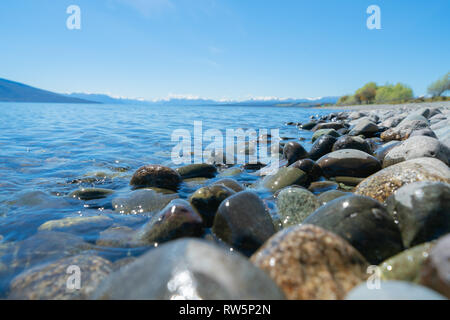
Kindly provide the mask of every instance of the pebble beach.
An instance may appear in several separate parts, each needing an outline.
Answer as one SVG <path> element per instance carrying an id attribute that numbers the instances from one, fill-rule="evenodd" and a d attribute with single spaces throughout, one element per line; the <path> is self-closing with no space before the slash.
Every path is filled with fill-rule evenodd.
<path id="1" fill-rule="evenodd" d="M 116 195 L 114 184 L 105 186 L 83 177 L 69 181 L 79 187 L 59 196 L 52 204 L 58 207 L 61 198 L 75 199 L 80 202 L 105 201 L 95 214 L 48 219 L 36 226 L 36 232 L 23 239 L 5 239 L 0 227 L 0 277 L 5 299 L 249 299 L 256 300 L 447 299 L 450 295 L 450 102 L 419 104 L 335 107 L 311 109 L 309 120 L 299 122 L 294 116 L 279 125 L 302 134 L 302 138 L 287 136 L 280 140 L 279 169 L 269 174 L 264 170 L 268 163 L 228 166 L 224 154 L 216 154 L 204 163 L 176 166 L 161 162 L 116 167 L 107 179 L 119 178 L 126 182 L 130 191 L 125 195 Z M 78 290 L 67 290 L 67 265 L 80 267 L 82 287 Z M 94 227 L 99 232 L 90 239 L 79 236 Z"/>

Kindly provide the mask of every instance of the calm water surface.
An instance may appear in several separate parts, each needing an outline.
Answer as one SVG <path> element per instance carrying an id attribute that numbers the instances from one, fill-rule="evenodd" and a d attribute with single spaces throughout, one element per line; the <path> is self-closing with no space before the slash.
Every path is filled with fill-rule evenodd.
<path id="1" fill-rule="evenodd" d="M 24 240 L 37 232 L 37 228 L 46 221 L 68 217 L 104 214 L 112 217 L 117 225 L 138 226 L 148 218 L 121 215 L 113 212 L 111 202 L 116 197 L 130 195 L 129 179 L 136 168 L 146 164 L 161 164 L 172 166 L 170 155 L 175 143 L 170 140 L 174 129 L 188 129 L 192 134 L 194 121 L 203 121 L 203 131 L 212 128 L 218 129 L 225 133 L 226 128 L 280 129 L 280 135 L 295 139 L 311 137 L 311 133 L 299 130 L 294 126 L 283 125 L 286 121 L 307 122 L 311 115 L 326 114 L 330 111 L 295 108 L 263 107 L 169 107 L 109 105 L 34 104 L 1 103 L 0 108 L 0 233 L 3 243 Z M 101 187 L 115 190 L 114 194 L 102 200 L 81 201 L 66 196 L 81 187 Z M 80 236 L 93 243 L 100 230 L 93 228 L 82 232 Z M 179 195 L 184 198 L 194 191 L 197 187 L 183 185 Z M 247 173 L 235 178 L 244 182 L 251 182 L 254 177 Z M 308 151 L 311 145 L 301 141 Z"/>

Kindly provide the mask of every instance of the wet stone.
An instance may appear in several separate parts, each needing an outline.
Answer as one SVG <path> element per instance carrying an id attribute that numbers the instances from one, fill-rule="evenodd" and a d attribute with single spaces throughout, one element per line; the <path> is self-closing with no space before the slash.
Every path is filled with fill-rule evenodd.
<path id="1" fill-rule="evenodd" d="M 421 275 L 420 283 L 429 287 L 450 299 L 450 234 L 438 240 L 435 246 L 431 250 L 422 270 Z"/>
<path id="2" fill-rule="evenodd" d="M 92 249 L 92 245 L 86 242 L 80 237 L 68 233 L 49 231 L 42 231 L 24 240 L 12 243 L 0 244 L 0 294 L 1 296 L 8 287 L 12 277 L 25 269 L 32 267 L 36 265 L 49 262 L 61 258 L 77 254 L 83 251 Z"/>
<path id="3" fill-rule="evenodd" d="M 232 168 L 227 168 L 220 172 L 221 173 L 217 176 L 220 177 L 226 177 L 237 176 L 241 174 L 242 174 L 243 171 L 242 168 L 238 167 L 230 167 Z"/>
<path id="4" fill-rule="evenodd" d="M 130 227 L 122 226 L 112 226 L 99 234 L 99 236 L 96 242 L 96 245 L 101 247 L 122 248 L 132 248 L 142 246 L 143 244 L 136 240 L 136 231 Z"/>
<path id="5" fill-rule="evenodd" d="M 188 178 L 184 180 L 183 180 L 185 184 L 189 186 L 190 187 L 194 187 L 198 186 L 203 185 L 208 182 L 209 179 L 208 178 L 198 177 L 196 178 Z"/>
<path id="6" fill-rule="evenodd" d="M 150 251 L 109 276 L 92 296 L 93 299 L 116 300 L 140 300 L 144 299 L 165 300 L 183 299 L 188 300 L 245 300 L 249 299 L 262 300 L 275 300 L 284 299 L 283 295 L 271 279 L 261 270 L 255 267 L 244 257 L 237 253 L 233 253 L 204 240 L 182 239 L 164 244 Z"/>
<path id="7" fill-rule="evenodd" d="M 201 215 L 204 221 L 206 227 L 211 227 L 213 223 L 217 210 L 222 202 L 229 197 L 236 193 L 235 191 L 223 185 L 211 185 L 198 189 L 195 193 L 190 196 L 189 200 L 192 205 Z"/>
<path id="8" fill-rule="evenodd" d="M 270 237 L 275 233 L 275 231 L 272 219 L 263 201 L 259 198 L 257 194 L 249 191 L 242 191 L 228 198 L 224 201 L 220 205 L 215 218 L 212 230 L 216 236 L 233 247 L 246 255 L 250 255 L 255 251 Z"/>
<path id="9" fill-rule="evenodd" d="M 312 139 L 313 144 L 318 138 L 319 138 L 324 135 L 327 135 L 332 136 L 336 138 L 340 137 L 340 135 L 336 130 L 332 129 L 320 129 L 322 130 L 318 130 L 313 134 Z"/>
<path id="10" fill-rule="evenodd" d="M 270 191 L 274 192 L 288 186 L 295 185 L 301 185 L 299 186 L 305 185 L 308 179 L 307 174 L 303 171 L 299 169 L 292 167 L 285 168 L 280 168 L 277 173 L 265 177 L 262 182 L 262 186 Z"/>
<path id="11" fill-rule="evenodd" d="M 159 165 L 148 165 L 140 168 L 135 172 L 130 182 L 130 184 L 136 188 L 155 187 L 172 190 L 176 191 L 178 188 L 182 180 L 180 174 L 174 170 L 170 168 Z"/>
<path id="12" fill-rule="evenodd" d="M 364 178 L 348 177 L 342 176 L 338 176 L 334 178 L 337 183 L 339 183 L 340 187 L 341 188 L 342 188 L 342 184 L 348 187 L 352 187 L 357 186 L 360 182 L 364 180 Z"/>
<path id="13" fill-rule="evenodd" d="M 419 245 L 404 251 L 392 257 L 380 264 L 381 272 L 381 276 L 383 280 L 393 280 L 414 282 L 419 284 L 420 277 L 420 273 L 424 263 L 428 258 L 430 251 L 434 244 L 430 242 Z"/>
<path id="14" fill-rule="evenodd" d="M 288 299 L 292 300 L 315 299 L 343 299 L 347 292 L 366 278 L 366 271 L 368 264 L 361 254 L 346 241 L 334 234 L 318 227 L 310 225 L 292 226 L 279 232 L 271 238 L 251 257 L 251 261 L 258 267 L 265 271 L 277 284 L 281 288 Z"/>
<path id="15" fill-rule="evenodd" d="M 105 198 L 110 195 L 114 193 L 114 190 L 99 188 L 82 188 L 82 189 L 74 191 L 73 192 L 69 194 L 69 197 L 87 201 L 88 200 L 100 199 Z"/>
<path id="16" fill-rule="evenodd" d="M 318 195 L 319 207 L 324 205 L 333 200 L 341 197 L 351 195 L 347 192 L 346 192 L 339 190 L 329 190 Z"/>
<path id="17" fill-rule="evenodd" d="M 323 135 L 315 141 L 309 153 L 309 158 L 315 161 L 332 151 L 333 146 L 336 142 L 338 138 L 328 135 Z"/>
<path id="18" fill-rule="evenodd" d="M 296 142 L 290 141 L 284 146 L 283 150 L 283 154 L 284 158 L 288 160 L 288 165 L 292 164 L 298 160 L 303 159 L 308 157 L 308 153 L 300 144 Z"/>
<path id="19" fill-rule="evenodd" d="M 176 199 L 170 202 L 161 212 L 153 216 L 150 221 L 143 226 L 136 234 L 136 239 L 140 242 L 149 244 L 166 242 L 172 240 L 183 237 L 197 237 L 202 235 L 204 222 L 202 218 L 191 206 L 186 200 Z"/>
<path id="20" fill-rule="evenodd" d="M 314 181 L 318 180 L 322 175 L 322 171 L 320 167 L 313 160 L 309 159 L 301 159 L 303 160 L 299 160 L 294 163 L 290 165 L 290 167 L 297 168 L 301 170 L 307 174 L 307 178 L 308 178 L 306 183 L 307 185 Z"/>
<path id="21" fill-rule="evenodd" d="M 332 151 L 335 151 L 343 149 L 354 149 L 362 151 L 366 153 L 371 154 L 372 153 L 372 149 L 368 142 L 358 136 L 342 136 L 337 140 L 333 146 Z"/>
<path id="22" fill-rule="evenodd" d="M 328 177 L 344 176 L 364 178 L 380 170 L 381 168 L 380 162 L 374 157 L 364 152 L 353 149 L 342 149 L 331 153 L 324 156 L 317 161 L 317 163 L 322 169 L 324 176 Z"/>
<path id="23" fill-rule="evenodd" d="M 310 185 L 308 188 L 308 190 L 315 194 L 319 194 L 327 191 L 336 190 L 340 187 L 339 186 L 336 182 L 330 181 L 318 181 L 310 184 Z"/>
<path id="24" fill-rule="evenodd" d="M 374 153 L 374 156 L 382 163 L 387 153 L 395 147 L 402 143 L 399 141 L 391 141 L 387 143 L 378 148 Z"/>
<path id="25" fill-rule="evenodd" d="M 255 171 L 259 170 L 267 165 L 260 162 L 256 162 L 258 163 L 247 163 L 242 166 L 243 169 L 249 171 Z"/>
<path id="26" fill-rule="evenodd" d="M 403 250 L 403 245 L 401 235 L 397 225 L 381 203 L 368 197 L 349 195 L 349 196 L 338 198 L 321 207 L 302 222 L 305 224 L 313 224 L 330 231 L 340 236 L 351 244 L 372 264 L 377 264 Z"/>
<path id="27" fill-rule="evenodd" d="M 450 185 L 445 183 L 435 182 L 415 182 L 404 186 L 399 189 L 386 200 L 387 209 L 398 223 L 402 236 L 405 247 L 409 247 L 436 239 L 445 234 L 450 232 Z"/>
<path id="28" fill-rule="evenodd" d="M 81 300 L 88 299 L 91 294 L 112 270 L 112 263 L 98 256 L 88 254 L 84 254 L 62 259 L 49 264 L 41 265 L 28 270 L 14 278 L 11 283 L 10 290 L 9 299 L 20 300 Z M 68 288 L 68 277 L 72 274 L 67 272 L 71 266 L 75 266 L 79 268 L 80 272 L 80 288 Z M 73 285 L 77 285 L 74 281 Z"/>
<path id="29" fill-rule="evenodd" d="M 287 227 L 295 225 L 302 223 L 304 219 L 317 209 L 319 206 L 319 202 L 317 198 L 314 194 L 307 190 L 302 188 L 294 188 L 290 187 L 280 191 L 277 196 L 277 201 L 278 213 L 283 227 Z"/>
<path id="30" fill-rule="evenodd" d="M 315 131 L 323 129 L 331 129 L 338 130 L 346 127 L 345 126 L 343 123 L 339 122 L 328 122 L 326 123 L 320 123 L 313 127 L 312 131 L 316 132 Z"/>
<path id="31" fill-rule="evenodd" d="M 368 196 L 383 202 L 396 191 L 404 185 L 419 181 L 433 181 L 450 183 L 450 170 L 445 163 L 433 158 L 419 158 L 417 159 L 409 160 L 388 167 L 376 173 L 362 181 L 357 187 L 355 191 L 356 194 Z"/>
<path id="32" fill-rule="evenodd" d="M 214 185 L 222 185 L 236 192 L 239 192 L 244 190 L 244 188 L 240 183 L 233 179 L 229 178 L 225 178 L 218 180 L 211 184 Z"/>
<path id="33" fill-rule="evenodd" d="M 216 175 L 217 171 L 216 167 L 210 164 L 205 164 L 201 163 L 203 164 L 192 164 L 181 167 L 176 169 L 176 170 L 180 175 L 182 179 L 195 178 L 203 177 L 206 178 L 212 178 Z"/>
<path id="34" fill-rule="evenodd" d="M 314 128 L 317 124 L 317 122 L 315 121 L 311 121 L 313 122 L 309 122 L 305 124 L 300 125 L 301 129 L 306 130 L 310 130 Z"/>
<path id="35" fill-rule="evenodd" d="M 175 194 L 162 194 L 150 189 L 142 189 L 132 192 L 127 198 L 117 198 L 112 201 L 113 207 L 116 212 L 123 214 L 146 214 L 150 215 L 154 213 L 158 212 L 168 204 L 172 200 L 179 197 Z"/>
<path id="36" fill-rule="evenodd" d="M 107 228 L 112 225 L 113 221 L 112 219 L 106 216 L 79 216 L 77 217 L 69 217 L 57 220 L 51 220 L 44 223 L 37 229 L 40 231 L 50 231 L 73 232 L 80 233 L 84 234 L 90 231 L 95 230 L 103 230 Z"/>

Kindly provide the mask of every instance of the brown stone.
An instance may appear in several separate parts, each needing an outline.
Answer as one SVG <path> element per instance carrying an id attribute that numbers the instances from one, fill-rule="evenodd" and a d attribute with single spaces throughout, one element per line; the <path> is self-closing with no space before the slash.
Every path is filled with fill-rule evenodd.
<path id="1" fill-rule="evenodd" d="M 357 194 L 371 197 L 382 202 L 383 202 L 391 195 L 402 186 L 413 182 L 422 181 L 438 181 L 450 183 L 450 170 L 447 165 L 439 160 L 431 158 L 419 158 L 399 163 L 386 168 L 372 175 L 364 180 L 356 187 L 355 194 Z"/>
<path id="2" fill-rule="evenodd" d="M 181 183 L 182 179 L 179 173 L 174 170 L 170 168 L 159 165 L 148 165 L 140 168 L 135 172 L 130 182 L 131 185 L 137 188 L 151 187 L 155 187 L 160 188 L 176 191 Z"/>
<path id="3" fill-rule="evenodd" d="M 251 257 L 251 261 L 257 266 L 267 272 L 283 291 L 287 298 L 291 300 L 316 299 L 343 299 L 348 291 L 361 282 L 365 280 L 368 264 L 361 254 L 346 241 L 338 236 L 321 228 L 310 225 L 301 225 L 288 228 L 278 233 L 271 238 Z"/>

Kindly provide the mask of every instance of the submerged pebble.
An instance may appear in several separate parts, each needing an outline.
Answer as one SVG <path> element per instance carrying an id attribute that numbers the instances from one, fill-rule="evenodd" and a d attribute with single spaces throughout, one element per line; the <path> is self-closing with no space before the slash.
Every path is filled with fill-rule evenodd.
<path id="1" fill-rule="evenodd" d="M 176 191 L 181 183 L 181 177 L 179 173 L 174 170 L 170 168 L 159 165 L 148 165 L 140 168 L 134 173 L 132 178 L 129 184 L 136 188 L 155 187 L 167 189 Z"/>

